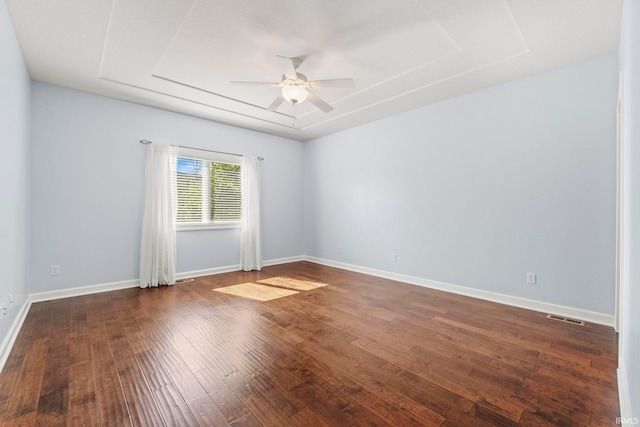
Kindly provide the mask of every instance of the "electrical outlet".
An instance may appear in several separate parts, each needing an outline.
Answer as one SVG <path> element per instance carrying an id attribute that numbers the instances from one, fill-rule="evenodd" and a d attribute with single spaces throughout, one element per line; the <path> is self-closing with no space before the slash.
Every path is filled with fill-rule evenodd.
<path id="1" fill-rule="evenodd" d="M 0 304 L 0 311 L 1 311 L 3 316 L 7 314 L 7 308 L 5 303 L 1 303 L 3 304 Z"/>
<path id="2" fill-rule="evenodd" d="M 60 275 L 60 265 L 51 265 L 50 268 L 50 275 L 52 276 L 56 276 Z"/>
<path id="3" fill-rule="evenodd" d="M 392 262 L 396 262 L 397 260 L 397 254 L 393 253 L 391 255 L 391 260 Z"/>
<path id="4" fill-rule="evenodd" d="M 527 284 L 536 284 L 537 280 L 536 273 L 528 272 L 526 276 L 526 278 Z"/>

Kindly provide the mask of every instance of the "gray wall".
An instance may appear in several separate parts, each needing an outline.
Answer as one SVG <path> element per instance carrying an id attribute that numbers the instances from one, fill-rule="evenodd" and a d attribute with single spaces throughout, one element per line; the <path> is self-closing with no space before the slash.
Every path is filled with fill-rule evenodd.
<path id="1" fill-rule="evenodd" d="M 0 157 L 0 199 L 2 205 L 0 209 L 0 269 L 2 276 L 0 283 L 0 302 L 9 305 L 9 294 L 13 294 L 14 305 L 0 321 L 0 342 L 4 341 L 13 322 L 24 303 L 29 290 L 27 271 L 29 234 L 28 230 L 29 214 L 29 158 L 30 136 L 30 79 L 22 57 L 4 1 L 0 1 L 0 146 L 2 150 Z"/>
<path id="2" fill-rule="evenodd" d="M 305 147 L 305 242 L 307 255 L 335 261 L 609 314 L 614 313 L 615 139 L 615 111 L 617 88 L 617 58 L 613 53 L 567 67 L 540 74 L 422 108 L 314 140 Z M 526 285 L 526 272 L 537 272 L 538 284 Z M 391 253 L 397 254 L 397 262 L 392 262 Z"/>
<path id="3" fill-rule="evenodd" d="M 624 258 L 621 292 L 622 313 L 620 331 L 620 366 L 625 368 L 627 379 L 632 416 L 640 417 L 640 264 L 640 193 L 640 29 L 640 3 L 636 0 L 625 0 L 624 5 L 620 49 L 620 68 L 624 73 L 625 89 L 624 98 L 623 131 L 624 173 L 623 180 L 624 192 L 623 201 L 625 209 L 623 214 L 624 244 L 623 250 Z"/>
<path id="4" fill-rule="evenodd" d="M 265 160 L 262 165 L 263 229 L 263 253 L 265 261 L 303 254 L 302 176 L 303 150 L 302 143 L 174 113 L 41 83 L 33 82 L 31 180 L 31 292 L 39 292 L 135 279 L 139 277 L 139 248 L 143 200 L 145 147 L 137 142 L 144 138 L 158 142 L 242 154 L 264 156 Z M 177 272 L 187 272 L 236 265 L 239 261 L 239 229 L 225 230 L 185 231 L 177 234 Z M 50 276 L 49 268 L 53 263 L 61 266 L 61 276 Z"/>

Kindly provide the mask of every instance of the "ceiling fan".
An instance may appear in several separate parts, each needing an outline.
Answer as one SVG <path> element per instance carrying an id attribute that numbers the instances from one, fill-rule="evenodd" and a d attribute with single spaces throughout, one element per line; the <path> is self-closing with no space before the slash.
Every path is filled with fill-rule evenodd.
<path id="1" fill-rule="evenodd" d="M 287 60 L 287 67 L 280 83 L 262 82 L 253 82 L 233 81 L 229 82 L 234 85 L 269 86 L 281 88 L 281 93 L 266 109 L 269 111 L 276 111 L 279 106 L 286 100 L 294 106 L 306 100 L 327 114 L 334 108 L 314 93 L 314 89 L 325 88 L 350 88 L 355 87 L 355 81 L 350 78 L 321 80 L 308 80 L 304 74 L 297 72 L 298 67 L 302 64 L 303 59 L 298 57 L 291 58 L 279 55 L 275 55 L 279 57 Z"/>

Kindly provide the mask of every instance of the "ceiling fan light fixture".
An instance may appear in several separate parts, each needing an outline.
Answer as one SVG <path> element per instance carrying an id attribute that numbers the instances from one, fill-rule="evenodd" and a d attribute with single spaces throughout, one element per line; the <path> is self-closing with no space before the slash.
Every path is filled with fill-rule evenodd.
<path id="1" fill-rule="evenodd" d="M 282 96 L 289 102 L 293 104 L 300 103 L 304 102 L 308 95 L 308 91 L 303 87 L 298 85 L 292 84 L 285 84 L 282 88 Z"/>
<path id="2" fill-rule="evenodd" d="M 338 79 L 316 80 L 311 81 L 303 74 L 297 71 L 298 67 L 302 64 L 302 59 L 297 57 L 291 58 L 281 56 L 290 62 L 288 69 L 282 76 L 282 80 L 278 83 L 264 82 L 254 82 L 232 81 L 231 84 L 238 85 L 255 85 L 277 87 L 281 88 L 281 93 L 265 110 L 275 112 L 285 100 L 294 105 L 307 101 L 323 112 L 327 113 L 333 110 L 332 106 L 322 99 L 315 93 L 315 89 L 320 88 L 351 88 L 355 87 L 355 82 L 349 78 Z"/>

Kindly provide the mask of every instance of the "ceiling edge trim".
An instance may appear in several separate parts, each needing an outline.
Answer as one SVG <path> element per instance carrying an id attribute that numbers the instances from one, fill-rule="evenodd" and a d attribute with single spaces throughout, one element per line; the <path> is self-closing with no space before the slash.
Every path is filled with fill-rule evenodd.
<path id="1" fill-rule="evenodd" d="M 235 115 L 244 117 L 270 124 L 293 130 L 299 131 L 303 129 L 293 126 L 291 126 L 261 118 L 215 106 L 202 102 L 193 100 L 159 91 L 128 83 L 127 83 L 103 76 L 99 76 L 100 79 L 106 81 L 117 84 L 165 96 L 203 106 Z"/>
<path id="2" fill-rule="evenodd" d="M 269 111 L 264 107 L 250 103 L 236 98 L 230 97 L 214 92 L 192 85 L 185 83 L 166 77 L 156 74 L 152 74 L 151 76 L 165 81 L 186 87 L 196 90 L 204 92 L 215 96 L 239 103 L 265 111 Z M 275 111 L 270 111 L 272 112 L 285 117 L 295 119 L 295 117 L 281 112 Z"/>

